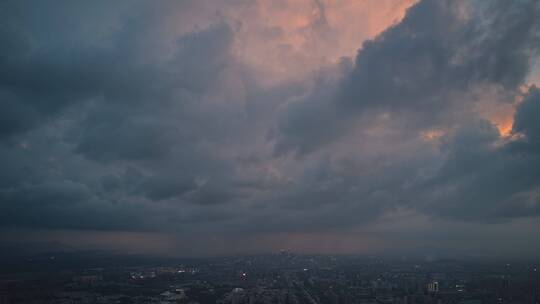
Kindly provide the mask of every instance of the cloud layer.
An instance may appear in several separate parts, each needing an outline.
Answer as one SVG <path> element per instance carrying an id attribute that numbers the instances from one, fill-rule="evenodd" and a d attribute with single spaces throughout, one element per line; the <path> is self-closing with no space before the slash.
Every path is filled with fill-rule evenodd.
<path id="1" fill-rule="evenodd" d="M 110 246 L 108 234 L 138 235 L 148 243 L 173 242 L 162 247 L 182 255 L 186 243 L 194 244 L 188 254 L 214 254 L 273 250 L 284 244 L 306 252 L 348 252 L 458 246 L 469 252 L 481 251 L 460 227 L 475 227 L 479 238 L 491 239 L 496 230 L 510 240 L 526 229 L 537 228 L 540 205 L 540 145 L 540 90 L 531 83 L 531 74 L 540 49 L 540 4 L 535 1 L 404 1 L 394 6 L 389 1 L 369 1 L 357 7 L 346 1 L 265 2 L 233 0 L 228 1 L 138 2 L 58 2 L 53 5 L 10 0 L 0 5 L 0 166 L 0 227 L 21 240 L 34 235 L 29 231 L 79 233 Z M 354 13 L 360 16 L 381 16 L 358 24 L 345 24 L 341 18 Z M 496 112 L 512 121 L 505 132 L 494 117 Z M 540 248 L 533 247 L 509 253 L 538 255 Z M 497 241 L 486 241 L 485 248 L 497 248 Z M 62 236 L 62 241 L 73 244 L 76 237 Z M 522 242 L 537 241 L 534 235 Z"/>

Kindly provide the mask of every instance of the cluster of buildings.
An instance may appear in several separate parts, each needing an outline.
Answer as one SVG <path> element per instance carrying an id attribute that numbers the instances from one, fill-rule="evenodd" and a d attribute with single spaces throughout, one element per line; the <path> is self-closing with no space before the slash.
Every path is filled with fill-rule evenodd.
<path id="1" fill-rule="evenodd" d="M 192 261 L 188 264 L 171 265 L 117 266 L 108 268 L 72 270 L 23 277 L 0 280 L 0 303 L 54 303 L 58 304 L 87 303 L 98 303 L 137 304 L 141 303 L 178 304 L 214 303 L 221 304 L 392 304 L 540 304 L 540 278 L 535 265 L 521 265 L 513 268 L 495 263 L 487 264 L 449 261 L 429 262 L 407 261 L 385 261 L 354 257 L 300 256 L 289 253 L 283 253 L 277 255 L 228 258 Z"/>

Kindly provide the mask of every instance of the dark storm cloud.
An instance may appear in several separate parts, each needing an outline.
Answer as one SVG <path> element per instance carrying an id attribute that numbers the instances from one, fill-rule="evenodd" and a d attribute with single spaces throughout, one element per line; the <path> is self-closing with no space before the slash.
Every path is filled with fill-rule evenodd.
<path id="1" fill-rule="evenodd" d="M 152 3 L 125 2 L 109 3 L 56 2 L 54 6 L 5 1 L 0 7 L 0 179 L 0 227 L 145 231 L 177 234 L 191 240 L 196 233 L 234 233 L 240 237 L 276 233 L 348 232 L 376 227 L 378 220 L 392 214 L 409 213 L 452 221 L 489 222 L 539 216 L 540 176 L 536 169 L 540 164 L 540 92 L 534 87 L 522 94 L 530 67 L 539 50 L 540 6 L 537 1 L 447 1 L 423 0 L 410 9 L 404 19 L 370 41 L 365 42 L 354 59 L 343 58 L 336 66 L 326 66 L 296 82 L 267 85 L 266 75 L 241 60 L 240 24 L 214 12 L 224 6 L 242 5 L 242 1 L 208 2 L 193 1 Z M 515 99 L 523 99 L 517 107 L 511 137 L 502 137 L 496 125 L 480 116 L 478 99 L 491 98 L 487 91 L 498 97 L 491 102 L 511 104 Z M 315 26 L 324 33 L 334 32 L 322 6 Z M 414 227 L 417 217 L 402 225 Z"/>
<path id="2" fill-rule="evenodd" d="M 462 128 L 448 141 L 449 148 L 446 162 L 436 176 L 427 183 L 419 185 L 412 190 L 421 195 L 411 197 L 422 203 L 424 212 L 458 219 L 473 220 L 477 219 L 490 220 L 528 216 L 534 217 L 539 215 L 538 186 L 540 182 L 540 176 L 535 168 L 540 164 L 540 157 L 536 154 L 525 155 L 511 148 L 512 144 L 508 144 L 500 146 L 497 129 L 487 121 L 480 121 Z"/>
<path id="3" fill-rule="evenodd" d="M 85 24 L 77 26 L 70 24 L 80 17 L 82 21 L 103 15 L 107 17 L 107 9 L 115 8 L 98 2 L 92 10 L 84 3 L 58 3 L 49 7 L 36 4 L 29 7 L 17 2 L 5 2 L 2 16 L 3 24 L 0 40 L 3 46 L 0 61 L 0 81 L 1 85 L 3 122 L 2 133 L 4 137 L 16 132 L 24 131 L 65 108 L 90 99 L 98 99 L 107 104 L 117 104 L 117 111 L 151 102 L 157 108 L 173 89 L 184 89 L 190 91 L 204 91 L 213 81 L 229 58 L 228 51 L 232 33 L 227 24 L 217 24 L 207 29 L 187 34 L 171 44 L 176 44 L 176 51 L 172 58 L 158 52 L 163 45 L 143 45 L 152 42 L 146 35 L 153 33 L 146 28 L 159 27 L 160 17 L 155 10 L 138 12 L 136 2 L 131 10 L 124 9 L 124 24 L 114 31 L 114 21 L 103 18 L 109 28 Z M 85 39 L 76 36 L 83 34 L 86 26 L 96 33 Z M 36 13 L 41 10 L 49 18 L 38 18 Z"/>
<path id="4" fill-rule="evenodd" d="M 175 180 L 175 177 L 168 178 L 164 177 L 157 177 L 153 178 L 150 178 L 144 182 L 141 186 L 139 190 L 146 195 L 149 199 L 156 200 L 160 200 L 177 197 L 192 190 L 196 188 L 195 182 L 191 179 Z"/>
<path id="5" fill-rule="evenodd" d="M 212 204 L 227 201 L 231 191 L 205 175 L 222 175 L 220 166 L 208 152 L 197 150 L 198 141 L 227 131 L 213 115 L 201 107 L 201 98 L 211 92 L 222 72 L 230 66 L 233 60 L 229 53 L 233 32 L 227 24 L 221 22 L 179 35 L 174 35 L 170 41 L 153 44 L 153 32 L 165 31 L 160 9 L 138 4 L 111 6 L 100 3 L 90 7 L 83 3 L 67 3 L 43 7 L 39 4 L 29 6 L 16 2 L 7 2 L 2 5 L 2 42 L 0 82 L 2 95 L 1 126 L 3 160 L 6 176 L 2 178 L 2 225 L 63 228 L 106 229 L 149 229 L 141 216 L 152 217 L 146 204 L 135 207 L 141 200 L 158 201 L 179 198 L 191 191 L 185 201 L 203 204 Z M 195 181 L 199 174 L 213 182 L 198 187 Z M 100 15 L 107 26 L 95 26 L 89 21 Z M 118 9 L 116 13 L 108 13 L 108 9 Z M 84 170 L 78 174 L 69 173 L 75 170 Z M 145 163 L 128 165 L 137 160 Z M 37 18 L 42 12 L 48 18 Z M 104 167 L 92 161 L 107 163 Z M 82 25 L 70 24 L 81 20 Z M 170 3 L 162 5 L 166 10 Z"/>
<path id="6" fill-rule="evenodd" d="M 524 148 L 529 148 L 533 152 L 539 153 L 540 149 L 540 124 L 538 123 L 538 119 L 540 112 L 540 91 L 537 87 L 533 86 L 529 90 L 523 101 L 517 108 L 514 120 L 513 131 L 515 133 L 524 135 L 525 137 L 520 139 L 513 145 L 521 146 Z"/>
<path id="7" fill-rule="evenodd" d="M 517 109 L 513 131 L 520 139 L 504 140 L 494 124 L 478 117 L 474 109 L 476 100 L 474 92 L 495 88 L 508 102 L 520 96 L 519 89 L 525 82 L 532 62 L 538 54 L 540 38 L 540 5 L 536 1 L 506 2 L 422 1 L 410 10 L 402 22 L 363 45 L 351 70 L 345 62 L 341 79 L 318 82 L 310 95 L 298 102 L 291 103 L 281 115 L 275 150 L 280 155 L 290 150 L 302 156 L 332 153 L 356 137 L 368 139 L 362 130 L 380 122 L 373 118 L 380 115 L 389 116 L 382 123 L 385 128 L 400 128 L 395 139 L 388 138 L 382 154 L 389 150 L 389 146 L 408 143 L 422 144 L 417 141 L 418 132 L 435 128 L 447 129 L 436 152 L 430 154 L 428 147 L 412 151 L 398 150 L 398 154 L 390 155 L 390 165 L 374 164 L 361 167 L 351 176 L 340 170 L 334 170 L 315 184 L 311 178 L 301 179 L 303 184 L 296 187 L 298 197 L 288 197 L 288 201 L 296 201 L 295 206 L 314 206 L 334 204 L 316 223 L 323 225 L 325 219 L 339 219 L 339 226 L 370 220 L 395 208 L 408 208 L 428 214 L 454 219 L 491 221 L 519 217 L 538 217 L 538 188 L 540 181 L 537 170 L 539 158 L 537 147 L 535 88 L 531 89 Z M 371 167 L 377 169 L 376 174 L 368 175 L 361 171 Z M 418 153 L 417 159 L 402 153 Z M 362 164 L 361 157 L 356 157 L 356 162 Z M 523 155 L 524 150 L 536 152 Z"/>
<path id="8" fill-rule="evenodd" d="M 92 159 L 103 161 L 149 159 L 164 157 L 176 147 L 191 144 L 203 137 L 220 136 L 213 133 L 228 129 L 220 129 L 219 120 L 208 122 L 203 120 L 218 113 L 206 113 L 200 106 L 200 98 L 212 90 L 222 72 L 232 65 L 229 52 L 233 32 L 227 24 L 221 23 L 181 37 L 174 43 L 176 48 L 171 58 L 150 66 L 140 65 L 129 60 L 123 61 L 123 53 L 129 54 L 129 50 L 118 50 L 116 65 L 127 74 L 113 76 L 120 83 L 108 82 L 102 91 L 103 96 L 94 100 L 79 129 L 71 134 L 77 143 L 76 151 Z"/>
<path id="9" fill-rule="evenodd" d="M 538 122 L 530 118 L 540 113 L 538 88 L 532 86 L 524 96 L 514 116 L 513 137 L 510 141 L 501 138 L 499 131 L 491 122 L 480 119 L 464 123 L 456 130 L 443 138 L 441 148 L 446 157 L 442 166 L 431 178 L 412 187 L 408 193 L 408 200 L 427 213 L 458 219 L 473 220 L 502 220 L 515 217 L 535 217 L 540 215 L 540 202 L 539 197 L 540 175 L 537 169 L 540 164 L 540 156 L 538 149 Z"/>
<path id="10" fill-rule="evenodd" d="M 2 96 L 0 112 L 4 115 L 1 137 L 6 137 L 14 133 L 25 131 L 67 106 L 100 93 L 98 88 L 110 80 L 106 76 L 111 74 L 109 69 L 113 66 L 115 60 L 108 50 L 87 40 L 81 39 L 80 30 L 84 27 L 83 22 L 87 22 L 101 13 L 107 14 L 105 5 L 97 3 L 93 9 L 83 3 L 58 2 L 52 5 L 41 3 L 26 4 L 14 1 L 5 1 L 1 7 L 2 29 L 0 33 L 0 42 L 3 46 L 0 56 L 0 79 Z M 98 25 L 95 29 L 99 36 L 101 32 Z M 80 15 L 79 11 L 87 11 L 89 14 Z M 91 37 L 97 40 L 101 37 Z M 111 24 L 104 22 L 106 26 Z"/>
<path id="11" fill-rule="evenodd" d="M 304 101 L 292 104 L 282 117 L 278 127 L 281 133 L 277 139 L 277 151 L 297 150 L 301 153 L 308 152 L 327 142 L 339 137 L 355 118 L 366 112 L 373 115 L 373 111 L 387 111 L 408 117 L 407 124 L 433 125 L 446 123 L 448 116 L 464 103 L 471 103 L 463 96 L 468 92 L 483 85 L 501 86 L 509 95 L 522 84 L 529 72 L 531 61 L 540 49 L 540 5 L 535 1 L 520 1 L 512 4 L 506 1 L 478 2 L 456 1 L 422 1 L 410 9 L 402 22 L 389 29 L 374 39 L 364 43 L 356 58 L 354 66 L 349 73 L 346 68 L 342 77 L 337 83 L 319 83 L 317 88 Z"/>

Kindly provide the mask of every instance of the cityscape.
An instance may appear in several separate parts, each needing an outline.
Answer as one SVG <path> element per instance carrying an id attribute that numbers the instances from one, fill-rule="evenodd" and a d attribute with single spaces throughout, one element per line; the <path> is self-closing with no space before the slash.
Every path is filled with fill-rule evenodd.
<path id="1" fill-rule="evenodd" d="M 540 304 L 540 274 L 535 263 L 520 261 L 509 262 L 472 258 L 459 260 L 445 259 L 382 258 L 361 256 L 341 256 L 297 255 L 287 250 L 275 254 L 239 257 L 229 257 L 198 259 L 155 259 L 139 257 L 118 257 L 92 254 L 80 255 L 40 256 L 16 262 L 21 267 L 34 270 L 29 272 L 3 273 L 0 278 L 0 303 L 56 303 L 60 304 L 77 303 L 164 303 L 269 304 L 320 304 L 324 303 L 335 304 L 355 303 L 362 304 L 438 304 L 453 303 L 457 304 L 504 303 Z M 83 266 L 84 262 L 93 266 Z"/>

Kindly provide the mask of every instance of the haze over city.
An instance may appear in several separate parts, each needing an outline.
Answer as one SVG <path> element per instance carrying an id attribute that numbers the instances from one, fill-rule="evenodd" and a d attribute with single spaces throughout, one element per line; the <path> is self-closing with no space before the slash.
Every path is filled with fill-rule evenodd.
<path id="1" fill-rule="evenodd" d="M 223 0 L 135 1 L 1 1 L 0 6 L 0 246 L 5 254 L 20 255 L 50 252 L 103 252 L 160 257 L 210 257 L 278 253 L 341 255 L 349 254 L 436 257 L 538 258 L 540 254 L 540 69 L 540 2 L 532 0 L 266 0 Z"/>

